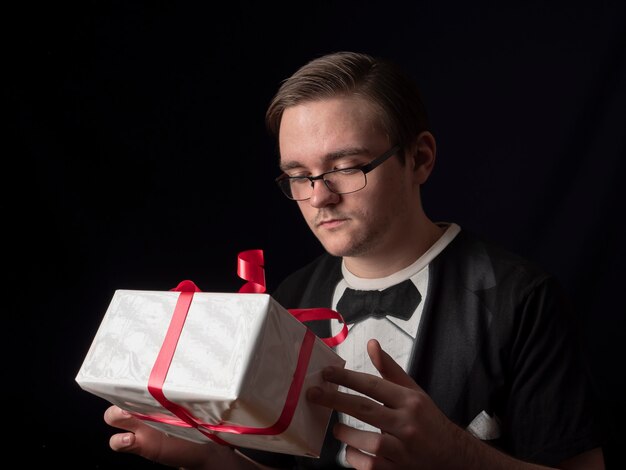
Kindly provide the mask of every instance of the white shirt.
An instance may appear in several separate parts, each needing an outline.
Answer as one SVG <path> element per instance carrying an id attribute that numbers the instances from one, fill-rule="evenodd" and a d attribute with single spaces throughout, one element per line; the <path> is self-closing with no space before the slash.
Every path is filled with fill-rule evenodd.
<path id="1" fill-rule="evenodd" d="M 427 294 L 429 277 L 428 265 L 454 238 L 460 231 L 458 224 L 438 224 L 447 228 L 444 233 L 422 256 L 409 266 L 387 277 L 375 279 L 360 278 L 349 272 L 344 263 L 342 263 L 343 278 L 336 286 L 331 307 L 335 309 L 343 293 L 347 287 L 360 290 L 381 290 L 409 279 L 413 281 L 421 296 L 421 300 L 414 313 L 407 321 L 394 317 L 376 318 L 370 317 L 348 327 L 349 331 L 347 338 L 334 349 L 346 362 L 345 368 L 380 376 L 371 362 L 366 350 L 367 340 L 374 338 L 378 340 L 382 348 L 406 371 L 408 370 Z M 339 421 L 358 429 L 380 432 L 378 429 L 351 416 L 339 413 Z M 345 458 L 345 445 L 343 445 L 337 458 L 340 465 L 350 467 Z M 333 336 L 340 332 L 342 325 L 336 320 L 331 320 L 331 328 Z M 356 392 L 340 386 L 341 391 L 352 393 Z"/>

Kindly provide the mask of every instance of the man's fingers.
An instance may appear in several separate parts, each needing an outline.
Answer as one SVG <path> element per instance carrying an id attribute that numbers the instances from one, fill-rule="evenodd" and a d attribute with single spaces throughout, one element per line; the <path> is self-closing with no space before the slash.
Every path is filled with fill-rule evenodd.
<path id="1" fill-rule="evenodd" d="M 130 432 L 118 433 L 110 437 L 109 442 L 111 449 L 115 451 L 136 453 L 141 454 L 141 445 L 135 433 L 146 426 L 146 425 L 126 411 L 114 405 L 105 410 L 104 417 L 105 422 L 109 425 Z M 151 430 L 146 430 L 145 432 L 151 432 Z M 159 432 L 155 430 L 154 433 Z"/>
<path id="2" fill-rule="evenodd" d="M 115 451 L 132 452 L 136 441 L 136 436 L 131 432 L 127 433 L 123 433 L 115 434 L 110 438 L 109 443 L 111 449 Z"/>
<path id="3" fill-rule="evenodd" d="M 336 411 L 350 415 L 377 428 L 387 431 L 394 424 L 394 410 L 388 407 L 383 406 L 378 402 L 364 396 L 337 391 L 324 389 L 320 387 L 311 387 L 307 392 L 307 398 L 310 402 L 330 408 L 335 409 Z"/>
<path id="4" fill-rule="evenodd" d="M 133 431 L 141 424 L 139 420 L 133 417 L 131 414 L 115 405 L 112 405 L 105 410 L 104 417 L 104 421 L 111 426 L 129 431 Z"/>
<path id="5" fill-rule="evenodd" d="M 370 339 L 367 344 L 367 349 L 370 359 L 383 378 L 401 386 L 418 390 L 422 390 L 414 381 L 395 361 L 392 357 L 383 350 L 378 341 L 374 339 Z"/>
<path id="6" fill-rule="evenodd" d="M 385 404 L 391 408 L 395 408 L 401 405 L 404 388 L 372 374 L 358 372 L 347 369 L 331 366 L 323 370 L 323 378 L 327 381 L 350 389 L 362 395 L 373 399 L 377 402 Z M 329 397 L 332 396 L 337 403 L 351 402 L 353 398 L 359 396 L 354 394 L 346 394 L 338 391 L 324 390 L 324 395 Z"/>
<path id="7" fill-rule="evenodd" d="M 395 459 L 400 453 L 402 449 L 398 445 L 398 440 L 389 434 L 382 434 L 378 432 L 359 430 L 340 423 L 336 423 L 333 429 L 333 433 L 336 438 L 347 444 L 346 453 L 347 461 L 356 468 L 394 469 L 399 467 L 394 463 Z"/>
<path id="8" fill-rule="evenodd" d="M 371 339 L 367 345 L 368 353 L 373 364 L 380 373 L 382 378 L 375 375 L 332 366 L 324 369 L 323 378 L 328 381 L 355 391 L 391 408 L 398 408 L 403 406 L 407 394 L 422 390 L 408 374 L 396 363 L 392 357 L 383 350 L 377 340 Z M 341 394 L 330 394 L 336 397 L 341 397 Z M 325 406 L 330 406 L 326 403 L 319 403 Z M 324 395 L 331 396 L 326 393 Z"/>

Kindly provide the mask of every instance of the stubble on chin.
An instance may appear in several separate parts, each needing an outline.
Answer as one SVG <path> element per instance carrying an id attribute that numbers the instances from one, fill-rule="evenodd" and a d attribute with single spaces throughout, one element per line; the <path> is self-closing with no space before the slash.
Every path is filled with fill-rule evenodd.
<path id="1" fill-rule="evenodd" d="M 366 231 L 353 227 L 343 227 L 336 230 L 326 230 L 322 233 L 320 232 L 324 229 L 317 228 L 314 233 L 326 251 L 333 256 L 342 257 L 359 257 L 364 256 L 371 252 L 378 242 L 379 238 L 379 234 L 372 231 Z"/>

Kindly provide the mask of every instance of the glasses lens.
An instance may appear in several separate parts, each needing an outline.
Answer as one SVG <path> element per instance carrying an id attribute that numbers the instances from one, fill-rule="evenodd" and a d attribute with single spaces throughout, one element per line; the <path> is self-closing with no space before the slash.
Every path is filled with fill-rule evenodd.
<path id="1" fill-rule="evenodd" d="M 326 173 L 322 175 L 324 183 L 331 192 L 339 194 L 345 194 L 355 192 L 366 187 L 366 174 L 360 169 L 347 169 L 345 170 L 337 170 Z M 307 177 L 284 177 L 276 180 L 277 184 L 286 196 L 290 199 L 299 201 L 308 199 L 312 196 L 314 183 Z"/>
<path id="2" fill-rule="evenodd" d="M 300 178 L 292 177 L 287 180 L 292 199 L 297 200 L 302 200 L 307 199 L 311 196 L 312 192 L 311 181 L 307 178 Z"/>
<path id="3" fill-rule="evenodd" d="M 276 182 L 279 187 L 281 190 L 288 198 L 293 199 L 293 196 L 291 192 L 291 187 L 290 182 L 288 178 L 285 178 L 281 179 L 277 179 Z"/>
<path id="4" fill-rule="evenodd" d="M 357 191 L 365 187 L 366 183 L 365 174 L 359 169 L 347 169 L 345 170 L 338 170 L 328 173 L 324 176 L 324 180 L 329 190 L 335 193 L 344 194 Z"/>

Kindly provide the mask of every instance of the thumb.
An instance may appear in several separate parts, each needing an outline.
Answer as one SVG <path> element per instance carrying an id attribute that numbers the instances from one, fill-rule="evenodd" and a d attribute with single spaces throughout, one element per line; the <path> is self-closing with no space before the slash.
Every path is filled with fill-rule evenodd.
<path id="1" fill-rule="evenodd" d="M 390 355 L 383 350 L 378 341 L 374 339 L 370 339 L 367 344 L 367 351 L 372 363 L 384 379 L 399 385 L 416 390 L 422 390 L 415 382 Z"/>

